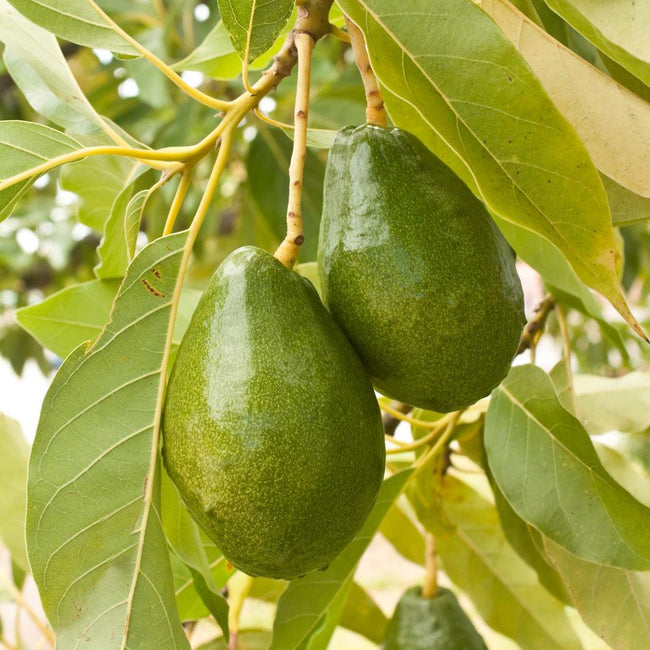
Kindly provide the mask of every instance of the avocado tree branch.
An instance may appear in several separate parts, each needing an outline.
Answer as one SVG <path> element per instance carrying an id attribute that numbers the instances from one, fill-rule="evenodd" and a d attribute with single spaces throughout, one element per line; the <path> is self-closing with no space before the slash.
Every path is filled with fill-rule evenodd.
<path id="1" fill-rule="evenodd" d="M 383 127 L 386 127 L 388 123 L 382 93 L 370 62 L 363 34 L 359 27 L 346 16 L 345 20 L 356 63 L 361 75 L 366 95 L 366 119 L 367 123 Z"/>
<path id="2" fill-rule="evenodd" d="M 300 247 L 304 241 L 302 211 L 301 203 L 305 160 L 306 158 L 311 62 L 311 57 L 315 43 L 310 34 L 298 32 L 295 36 L 295 44 L 298 54 L 298 74 L 294 116 L 294 138 L 293 147 L 289 170 L 290 183 L 289 188 L 289 198 L 287 212 L 287 234 L 275 253 L 275 257 L 290 269 L 294 266 Z"/>

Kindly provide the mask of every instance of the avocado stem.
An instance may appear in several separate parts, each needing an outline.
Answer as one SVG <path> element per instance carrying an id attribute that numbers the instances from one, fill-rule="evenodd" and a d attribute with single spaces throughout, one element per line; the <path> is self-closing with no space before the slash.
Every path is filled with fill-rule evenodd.
<path id="1" fill-rule="evenodd" d="M 294 114 L 294 139 L 289 171 L 290 182 L 289 187 L 289 197 L 287 211 L 287 235 L 274 254 L 277 259 L 289 269 L 293 268 L 301 246 L 304 241 L 302 210 L 301 206 L 304 171 L 307 147 L 308 115 L 310 85 L 311 59 L 315 41 L 309 33 L 299 32 L 295 34 L 295 43 L 298 59 L 298 70 L 297 85 Z"/>
<path id="2" fill-rule="evenodd" d="M 345 17 L 346 24 L 356 63 L 361 75 L 366 96 L 366 123 L 382 127 L 387 127 L 388 123 L 382 93 L 370 62 L 364 36 L 359 27 L 346 16 Z"/>
<path id="3" fill-rule="evenodd" d="M 437 569 L 437 556 L 435 538 L 432 533 L 426 533 L 425 540 L 425 574 L 421 594 L 423 598 L 434 598 L 438 592 Z"/>

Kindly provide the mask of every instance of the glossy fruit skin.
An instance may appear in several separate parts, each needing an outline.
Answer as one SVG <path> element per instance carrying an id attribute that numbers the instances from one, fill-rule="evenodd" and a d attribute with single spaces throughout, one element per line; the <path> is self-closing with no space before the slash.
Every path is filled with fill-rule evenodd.
<path id="1" fill-rule="evenodd" d="M 421 597 L 421 587 L 414 587 L 405 592 L 398 604 L 391 620 L 382 646 L 382 650 L 488 650 L 484 641 L 460 606 L 454 594 L 447 589 L 441 588 L 435 597 L 429 599 Z"/>
<path id="2" fill-rule="evenodd" d="M 357 351 L 378 390 L 384 395 L 420 407 L 444 413 L 462 408 L 487 395 L 506 375 L 518 346 L 525 319 L 521 284 L 516 272 L 514 254 L 485 209 L 466 185 L 413 135 L 401 129 L 366 126 L 344 128 L 337 134 L 328 158 L 318 260 L 324 302 Z"/>
<path id="3" fill-rule="evenodd" d="M 384 473 L 385 451 L 380 412 L 372 386 L 355 352 L 321 302 L 312 284 L 260 249 L 246 246 L 230 254 L 217 270 L 200 301 L 181 344 L 168 385 L 163 421 L 163 457 L 168 471 L 190 511 L 231 563 L 249 575 L 291 579 L 324 567 L 354 538 L 373 506 Z"/>

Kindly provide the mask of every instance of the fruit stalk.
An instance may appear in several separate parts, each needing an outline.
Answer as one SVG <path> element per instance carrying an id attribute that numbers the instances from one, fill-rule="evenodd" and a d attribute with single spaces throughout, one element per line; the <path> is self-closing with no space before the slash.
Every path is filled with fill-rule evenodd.
<path id="1" fill-rule="evenodd" d="M 289 170 L 290 181 L 287 214 L 287 235 L 275 253 L 275 257 L 287 268 L 292 269 L 294 265 L 301 246 L 304 241 L 301 203 L 305 160 L 306 156 L 311 64 L 311 58 L 315 42 L 310 34 L 302 32 L 295 35 L 295 45 L 298 55 L 298 70 L 297 87 L 294 114 L 294 141 Z"/>
<path id="2" fill-rule="evenodd" d="M 425 573 L 423 581 L 422 590 L 421 594 L 423 598 L 434 598 L 438 593 L 437 570 L 437 563 L 435 538 L 431 533 L 427 533 L 425 539 Z"/>
<path id="3" fill-rule="evenodd" d="M 359 27 L 346 16 L 345 19 L 347 28 L 354 54 L 356 64 L 361 74 L 366 96 L 366 119 L 367 123 L 383 127 L 387 127 L 387 118 L 382 93 L 370 62 L 363 34 Z"/>

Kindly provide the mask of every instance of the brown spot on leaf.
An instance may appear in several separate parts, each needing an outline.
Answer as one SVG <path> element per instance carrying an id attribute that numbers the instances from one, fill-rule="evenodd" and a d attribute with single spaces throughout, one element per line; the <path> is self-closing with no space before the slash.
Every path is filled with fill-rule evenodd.
<path id="1" fill-rule="evenodd" d="M 142 278 L 141 281 L 142 283 L 149 292 L 156 297 L 164 298 L 166 296 L 165 295 L 154 287 L 144 278 Z"/>
<path id="2" fill-rule="evenodd" d="M 155 267 L 154 266 L 151 270 L 152 273 L 155 277 L 160 279 L 162 276 L 159 270 Z"/>

